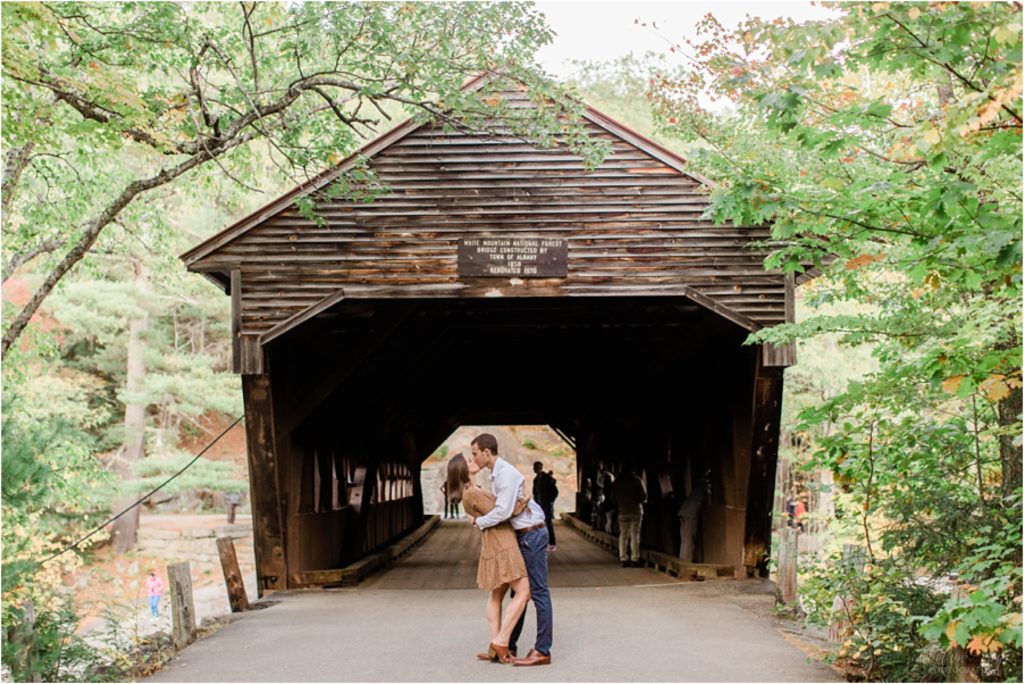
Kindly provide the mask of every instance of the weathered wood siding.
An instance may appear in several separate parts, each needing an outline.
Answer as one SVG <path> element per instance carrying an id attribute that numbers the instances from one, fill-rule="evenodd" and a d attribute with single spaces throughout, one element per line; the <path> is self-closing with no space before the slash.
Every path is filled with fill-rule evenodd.
<path id="1" fill-rule="evenodd" d="M 493 136 L 476 136 L 428 125 L 413 130 L 371 157 L 370 164 L 390 191 L 372 203 L 318 200 L 318 211 L 328 222 L 324 227 L 302 217 L 293 204 L 197 260 L 187 261 L 190 270 L 227 273 L 237 268 L 241 275 L 241 332 L 259 335 L 342 290 L 345 298 L 485 297 L 490 296 L 524 297 L 680 294 L 680 286 L 687 285 L 762 327 L 784 322 L 786 293 L 783 275 L 763 270 L 764 249 L 750 249 L 751 242 L 768 238 L 768 227 L 716 226 L 700 217 L 708 205 L 708 187 L 591 120 L 588 132 L 611 143 L 612 152 L 598 169 L 589 172 L 565 146 L 542 150 L 498 130 Z M 459 278 L 456 260 L 458 239 L 496 236 L 566 238 L 569 246 L 568 277 L 561 279 Z"/>

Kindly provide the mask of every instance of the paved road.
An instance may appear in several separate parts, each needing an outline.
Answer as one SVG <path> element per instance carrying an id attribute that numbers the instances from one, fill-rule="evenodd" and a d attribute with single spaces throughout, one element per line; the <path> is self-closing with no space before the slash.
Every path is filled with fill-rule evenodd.
<path id="1" fill-rule="evenodd" d="M 180 653 L 152 681 L 497 681 L 841 681 L 829 667 L 811 661 L 785 638 L 765 611 L 772 601 L 761 582 L 682 583 L 650 570 L 620 568 L 613 557 L 563 526 L 552 564 L 552 589 L 555 612 L 555 641 L 552 666 L 524 669 L 477 661 L 473 655 L 487 643 L 483 592 L 471 588 L 474 569 L 471 552 L 477 539 L 469 526 L 446 524 L 404 562 L 359 588 L 275 594 L 276 605 L 249 614 Z M 532 610 L 522 640 L 524 651 L 533 643 L 534 623 Z"/>

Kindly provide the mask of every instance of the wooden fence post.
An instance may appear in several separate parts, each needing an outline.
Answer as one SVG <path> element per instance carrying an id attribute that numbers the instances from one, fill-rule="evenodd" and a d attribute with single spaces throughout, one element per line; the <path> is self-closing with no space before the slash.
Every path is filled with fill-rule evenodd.
<path id="1" fill-rule="evenodd" d="M 172 613 L 172 623 L 174 644 L 178 649 L 183 648 L 195 638 L 196 630 L 195 611 L 189 562 L 167 565 Z"/>
<path id="2" fill-rule="evenodd" d="M 788 606 L 793 605 L 797 600 L 797 571 L 798 549 L 798 528 L 785 526 L 780 530 L 779 569 L 779 589 L 782 602 Z"/>
<path id="3" fill-rule="evenodd" d="M 240 572 L 236 553 L 232 537 L 223 537 L 216 540 L 231 609 L 232 612 L 242 612 L 249 609 L 249 604 L 243 580 Z"/>

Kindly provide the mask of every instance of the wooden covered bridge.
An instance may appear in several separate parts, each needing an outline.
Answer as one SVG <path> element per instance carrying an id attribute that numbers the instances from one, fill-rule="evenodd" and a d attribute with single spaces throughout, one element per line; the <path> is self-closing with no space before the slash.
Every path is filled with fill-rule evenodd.
<path id="1" fill-rule="evenodd" d="M 784 367 L 794 362 L 792 349 L 742 345 L 749 332 L 792 319 L 794 280 L 762 268 L 769 228 L 713 224 L 701 217 L 709 202 L 707 181 L 687 171 L 684 159 L 589 107 L 584 115 L 590 135 L 610 142 L 611 154 L 592 172 L 563 145 L 543 150 L 497 130 L 483 136 L 410 122 L 396 127 L 332 170 L 241 220 L 182 256 L 189 270 L 206 275 L 232 296 L 235 370 L 242 376 L 260 593 L 306 585 L 316 570 L 342 567 L 409 532 L 423 521 L 420 463 L 459 425 L 546 424 L 560 432 L 576 448 L 579 483 L 592 476 L 599 461 L 614 471 L 629 461 L 642 466 L 650 491 L 642 544 L 669 554 L 678 552 L 678 503 L 705 470 L 712 472 L 712 497 L 700 520 L 698 561 L 735 566 L 737 573 L 764 573 L 767 564 Z M 365 159 L 388 191 L 370 204 L 331 198 L 323 189 Z M 303 217 L 295 201 L 303 196 L 314 200 L 319 221 Z M 501 96 L 529 102 L 524 92 L 510 91 Z M 588 514 L 582 495 L 576 510 Z"/>

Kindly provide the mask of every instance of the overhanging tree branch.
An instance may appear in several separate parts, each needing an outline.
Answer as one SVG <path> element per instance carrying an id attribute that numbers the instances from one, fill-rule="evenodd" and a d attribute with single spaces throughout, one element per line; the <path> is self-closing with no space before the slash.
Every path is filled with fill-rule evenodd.
<path id="1" fill-rule="evenodd" d="M 31 158 L 32 152 L 35 146 L 35 142 L 29 141 L 23 145 L 9 150 L 5 153 L 2 187 L 0 191 L 0 214 L 2 214 L 2 225 L 5 230 L 10 217 L 10 208 L 13 202 L 20 179 Z"/>
<path id="2" fill-rule="evenodd" d="M 255 131 L 240 135 L 218 147 L 206 150 L 175 166 L 162 170 L 157 174 L 146 179 L 135 181 L 126 186 L 114 201 L 95 218 L 87 224 L 81 237 L 55 268 L 50 272 L 25 306 L 11 323 L 0 342 L 0 359 L 5 358 L 10 348 L 23 331 L 39 307 L 65 274 L 86 255 L 103 230 L 108 225 L 139 195 L 154 188 L 164 185 L 205 162 L 255 138 Z"/>
<path id="3" fill-rule="evenodd" d="M 65 245 L 65 241 L 58 238 L 51 238 L 38 245 L 35 247 L 13 255 L 4 265 L 2 273 L 2 282 L 6 283 L 16 270 L 39 255 L 56 251 Z"/>

